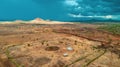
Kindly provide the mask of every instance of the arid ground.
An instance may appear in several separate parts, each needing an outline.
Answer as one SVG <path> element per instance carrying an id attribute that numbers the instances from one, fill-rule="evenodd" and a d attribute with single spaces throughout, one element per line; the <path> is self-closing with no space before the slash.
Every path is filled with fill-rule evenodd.
<path id="1" fill-rule="evenodd" d="M 63 24 L 50 24 L 24 23 L 8 24 L 10 23 L 6 24 L 0 24 L 0 67 L 120 67 L 120 35 L 117 35 L 113 34 L 110 32 L 99 29 L 98 28 L 102 26 L 104 26 L 104 24 L 87 24 L 79 23 L 71 24 L 67 23 Z"/>

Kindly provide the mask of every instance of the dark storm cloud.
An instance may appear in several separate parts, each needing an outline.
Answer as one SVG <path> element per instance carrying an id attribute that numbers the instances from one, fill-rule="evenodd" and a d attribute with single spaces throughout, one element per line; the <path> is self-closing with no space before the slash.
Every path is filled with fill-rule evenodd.
<path id="1" fill-rule="evenodd" d="M 0 0 L 0 17 L 4 18 L 8 18 L 13 19 L 13 18 L 22 19 L 32 19 L 36 17 L 40 17 L 44 19 L 62 20 L 65 20 L 76 19 L 70 16 L 73 15 L 75 17 L 82 17 L 80 16 L 85 17 L 85 16 L 90 17 L 104 17 L 102 16 L 112 17 L 109 15 L 115 16 L 119 16 L 120 18 L 119 14 L 120 16 L 120 1 L 118 0 Z"/>
<path id="2" fill-rule="evenodd" d="M 107 15 L 116 14 L 120 14 L 120 4 L 119 3 L 120 1 L 116 0 L 93 0 L 95 1 L 87 0 L 83 0 L 79 2 L 79 0 L 76 0 L 76 3 L 77 1 L 79 5 L 75 7 L 74 6 L 72 10 L 75 11 L 77 12 L 75 13 L 81 13 L 83 15 L 89 15 L 93 14 L 98 15 Z"/>
<path id="3" fill-rule="evenodd" d="M 119 0 L 101 0 L 104 1 L 111 3 L 119 4 L 120 2 Z"/>
<path id="4" fill-rule="evenodd" d="M 71 17 L 78 18 L 99 18 L 110 19 L 108 18 L 116 19 L 120 20 L 119 17 L 120 19 L 120 1 L 116 0 L 93 0 L 95 1 L 89 0 L 65 0 L 68 1 L 73 1 L 77 3 L 79 5 L 73 5 L 69 8 L 72 8 L 67 10 L 69 10 L 69 14 L 67 14 Z"/>
<path id="5" fill-rule="evenodd" d="M 108 3 L 109 3 L 111 8 L 113 12 L 113 14 L 120 14 L 120 0 L 103 0 Z"/>

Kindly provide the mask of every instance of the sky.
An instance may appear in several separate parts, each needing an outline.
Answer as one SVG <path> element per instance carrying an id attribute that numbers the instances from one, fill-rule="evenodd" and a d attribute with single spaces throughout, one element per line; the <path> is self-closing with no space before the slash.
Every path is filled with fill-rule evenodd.
<path id="1" fill-rule="evenodd" d="M 96 19 L 103 20 L 111 19 L 114 20 L 120 20 L 120 0 L 0 0 L 0 20 L 31 20 L 38 17 L 44 19 L 54 20 L 63 21 L 82 20 Z"/>

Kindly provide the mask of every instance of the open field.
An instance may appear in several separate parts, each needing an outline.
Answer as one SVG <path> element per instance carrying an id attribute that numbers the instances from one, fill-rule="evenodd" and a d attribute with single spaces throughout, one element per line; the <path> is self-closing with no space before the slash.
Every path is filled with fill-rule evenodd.
<path id="1" fill-rule="evenodd" d="M 107 26 L 103 24 L 89 24 L 77 23 L 73 24 L 69 23 L 59 24 L 60 23 L 55 24 L 51 24 L 47 23 L 48 24 L 41 23 L 43 24 L 34 23 L 17 23 L 13 24 L 9 23 L 7 24 L 0 24 L 0 67 L 120 67 L 120 24 L 115 25 L 109 24 L 111 25 Z"/>
<path id="2" fill-rule="evenodd" d="M 109 32 L 116 35 L 116 34 L 119 35 L 120 35 L 120 23 L 114 24 L 113 22 L 112 24 L 108 24 L 99 28 L 99 29 L 108 31 Z"/>

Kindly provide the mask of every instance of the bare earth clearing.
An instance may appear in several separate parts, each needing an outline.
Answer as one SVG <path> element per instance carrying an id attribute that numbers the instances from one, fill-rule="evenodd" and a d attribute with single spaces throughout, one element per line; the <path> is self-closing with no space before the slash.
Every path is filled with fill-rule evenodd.
<path id="1" fill-rule="evenodd" d="M 118 35 L 114 35 L 106 31 L 102 31 L 97 29 L 97 28 L 102 25 L 86 24 L 46 24 L 28 23 L 30 24 L 24 23 L 18 23 L 14 24 L 0 24 L 0 67 L 120 67 L 120 36 Z"/>

